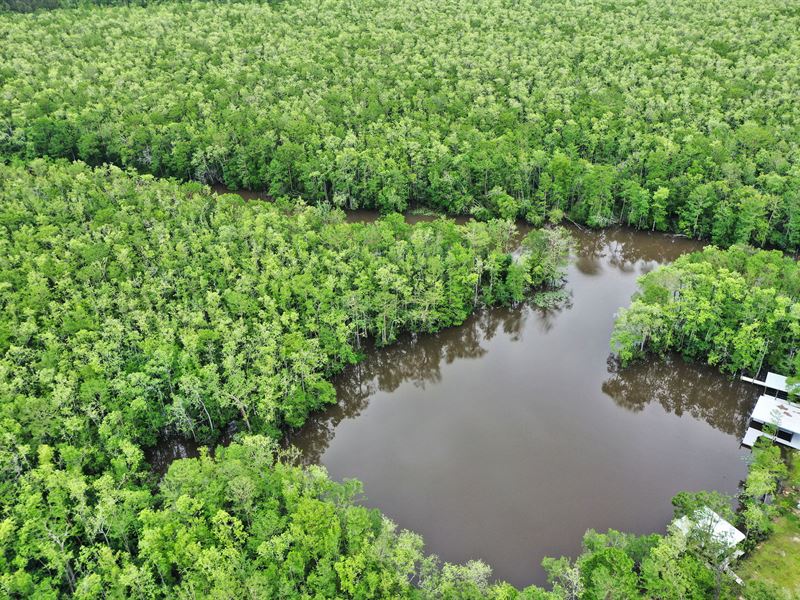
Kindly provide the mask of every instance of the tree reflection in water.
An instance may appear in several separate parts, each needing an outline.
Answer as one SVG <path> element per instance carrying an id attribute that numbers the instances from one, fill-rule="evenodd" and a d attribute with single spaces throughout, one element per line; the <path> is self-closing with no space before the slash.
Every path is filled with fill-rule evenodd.
<path id="1" fill-rule="evenodd" d="M 700 249 L 701 245 L 696 242 L 679 236 L 643 232 L 619 228 L 615 228 L 596 232 L 587 233 L 575 232 L 575 256 L 574 265 L 580 273 L 590 276 L 598 275 L 606 267 L 611 267 L 622 272 L 643 274 L 658 265 L 670 262 L 685 252 Z"/>
<path id="2" fill-rule="evenodd" d="M 334 436 L 336 428 L 343 420 L 358 417 L 367 407 L 371 398 L 378 392 L 393 392 L 406 381 L 423 390 L 430 383 L 438 383 L 441 379 L 441 366 L 459 359 L 479 359 L 487 353 L 483 343 L 491 341 L 500 330 L 513 341 L 520 341 L 531 318 L 541 332 L 549 331 L 561 311 L 570 308 L 567 302 L 556 308 L 542 309 L 526 304 L 511 308 L 507 307 L 484 309 L 471 316 L 462 325 L 435 334 L 411 335 L 402 336 L 396 343 L 381 349 L 369 343 L 364 349 L 365 357 L 362 362 L 347 368 L 333 379 L 338 401 L 336 405 L 312 416 L 302 428 L 289 434 L 285 440 L 287 447 L 296 442 L 302 443 L 302 451 L 297 460 L 303 464 L 318 464 Z"/>
<path id="3" fill-rule="evenodd" d="M 717 430 L 740 437 L 744 432 L 755 397 L 754 388 L 729 376 L 722 375 L 710 366 L 687 363 L 679 355 L 670 355 L 661 360 L 654 359 L 636 363 L 624 369 L 612 357 L 608 360 L 610 376 L 602 385 L 603 392 L 612 398 L 617 405 L 633 412 L 640 412 L 652 401 L 658 402 L 665 410 L 678 416 L 688 413 L 695 418 L 704 420 Z"/>
<path id="4" fill-rule="evenodd" d="M 286 436 L 287 457 L 304 464 L 324 464 L 336 480 L 354 476 L 364 482 L 365 504 L 377 507 L 400 525 L 423 534 L 429 550 L 455 563 L 479 557 L 493 565 L 497 576 L 520 585 L 545 582 L 544 572 L 536 566 L 543 556 L 576 555 L 585 528 L 613 528 L 640 533 L 663 530 L 673 511 L 668 499 L 682 489 L 713 489 L 732 494 L 746 469 L 739 456 L 738 441 L 757 391 L 707 367 L 686 364 L 678 357 L 642 362 L 623 370 L 607 359 L 614 312 L 629 302 L 637 276 L 701 246 L 683 238 L 611 229 L 600 232 L 575 231 L 576 247 L 565 286 L 572 298 L 557 310 L 539 310 L 528 304 L 508 309 L 484 309 L 459 326 L 431 335 L 407 336 L 385 348 L 366 346 L 362 363 L 349 367 L 333 379 L 339 403 L 310 418 L 304 427 Z M 195 451 L 191 448 L 176 448 L 175 457 Z"/>
<path id="5" fill-rule="evenodd" d="M 423 390 L 428 383 L 438 383 L 441 379 L 441 366 L 457 359 L 478 359 L 486 354 L 484 343 L 493 339 L 499 329 L 513 341 L 520 341 L 524 331 L 546 333 L 552 329 L 560 313 L 571 308 L 569 302 L 556 309 L 548 310 L 537 309 L 528 304 L 512 308 L 485 309 L 472 316 L 461 326 L 431 335 L 405 336 L 389 347 L 379 348 L 367 346 L 363 362 L 346 369 L 334 379 L 339 402 L 325 411 L 312 416 L 303 428 L 287 436 L 287 445 L 294 443 L 303 446 L 299 461 L 305 464 L 319 463 L 334 436 L 336 428 L 343 420 L 357 417 L 366 409 L 372 396 L 379 392 L 393 392 L 406 381 Z M 650 402 L 656 401 L 667 411 L 680 416 L 685 413 L 704 420 L 716 429 L 732 435 L 743 433 L 754 396 L 750 388 L 703 365 L 692 365 L 675 356 L 664 359 L 642 362 L 623 369 L 610 357 L 608 363 L 609 378 L 602 384 L 602 391 L 620 406 L 634 412 L 642 411 Z M 697 246 L 694 242 L 674 236 L 654 235 L 622 229 L 611 229 L 601 232 L 585 233 L 575 230 L 574 269 L 593 278 L 608 269 L 628 274 L 641 274 Z"/>
<path id="6" fill-rule="evenodd" d="M 527 325 L 529 332 L 547 333 L 553 328 L 560 313 L 572 307 L 569 300 L 559 307 L 549 310 L 534 308 L 528 303 L 517 307 L 484 309 L 471 317 L 461 326 L 431 335 L 403 336 L 393 345 L 384 348 L 366 347 L 364 361 L 348 368 L 334 379 L 338 402 L 327 410 L 312 416 L 301 429 L 288 435 L 285 444 L 302 446 L 300 461 L 305 464 L 319 463 L 334 436 L 336 428 L 343 420 L 357 417 L 366 409 L 372 396 L 379 392 L 393 392 L 405 381 L 423 389 L 427 384 L 441 381 L 441 366 L 460 358 L 477 360 L 486 354 L 483 343 L 492 339 L 500 328 L 513 341 L 519 341 Z M 611 376 L 603 385 L 603 391 L 629 410 L 641 410 L 649 401 L 656 400 L 668 410 L 677 414 L 687 411 L 708 421 L 711 425 L 729 433 L 737 433 L 742 426 L 751 400 L 744 387 L 738 392 L 736 405 L 726 401 L 714 406 L 715 391 L 734 384 L 710 369 L 686 365 L 681 361 L 641 363 L 622 371 L 610 361 L 609 368 Z M 583 275 L 595 277 L 607 269 L 631 275 L 639 275 L 686 252 L 701 247 L 696 242 L 679 237 L 617 228 L 588 232 L 572 228 L 575 241 L 573 268 Z M 520 235 L 531 229 L 521 225 Z M 708 389 L 708 382 L 714 382 L 714 389 Z"/>

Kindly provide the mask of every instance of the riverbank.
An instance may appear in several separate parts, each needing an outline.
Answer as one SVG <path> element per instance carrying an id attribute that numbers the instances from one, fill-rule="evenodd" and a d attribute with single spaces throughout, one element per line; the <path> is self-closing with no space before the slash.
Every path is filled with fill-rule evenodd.
<path id="1" fill-rule="evenodd" d="M 664 530 L 672 515 L 671 496 L 682 490 L 712 489 L 734 495 L 747 469 L 737 445 L 755 396 L 751 388 L 706 366 L 687 364 L 677 355 L 620 369 L 609 359 L 608 341 L 615 311 L 629 300 L 639 276 L 701 247 L 699 243 L 679 237 L 617 227 L 599 231 L 571 230 L 576 241 L 565 288 L 570 300 L 555 308 L 541 310 L 531 303 L 481 309 L 460 325 L 432 334 L 401 335 L 395 344 L 382 348 L 364 345 L 364 359 L 332 378 L 338 403 L 311 416 L 307 424 L 288 437 L 300 450 L 300 463 L 325 465 L 334 480 L 359 479 L 365 484 L 364 504 L 380 509 L 404 528 L 422 533 L 429 548 L 448 561 L 484 560 L 494 567 L 496 576 L 520 586 L 547 583 L 539 564 L 543 556 L 578 556 L 584 530 L 612 528 L 644 534 Z M 197 456 L 199 446 L 175 437 L 158 446 L 147 458 L 157 472 L 164 473 L 173 459 Z M 378 218 L 363 211 L 362 220 Z"/>
<path id="2" fill-rule="evenodd" d="M 769 538 L 762 542 L 742 560 L 738 568 L 738 574 L 748 584 L 761 584 L 773 587 L 786 594 L 786 600 L 794 600 L 800 597 L 800 452 L 789 453 L 790 474 L 782 492 L 776 502 L 783 512 L 773 523 L 773 530 Z"/>
<path id="3" fill-rule="evenodd" d="M 739 576 L 748 583 L 758 582 L 773 586 L 787 593 L 787 598 L 800 598 L 800 510 L 779 518 L 774 522 L 774 531 L 770 538 L 758 546 L 743 562 L 738 571 Z"/>
<path id="4" fill-rule="evenodd" d="M 679 491 L 713 489 L 734 496 L 746 472 L 745 451 L 739 451 L 739 440 L 756 396 L 753 389 L 707 366 L 688 364 L 677 355 L 620 369 L 609 358 L 609 338 L 616 310 L 628 302 L 639 276 L 701 247 L 691 240 L 621 228 L 572 232 L 577 242 L 564 285 L 570 301 L 556 309 L 542 310 L 530 305 L 483 309 L 458 326 L 431 335 L 403 336 L 392 346 L 370 350 L 363 361 L 333 379 L 338 403 L 313 416 L 292 438 L 304 463 L 325 465 L 334 481 L 353 477 L 364 483 L 365 505 L 381 509 L 401 527 L 422 533 L 430 550 L 449 562 L 482 559 L 494 568 L 494 575 L 518 586 L 547 583 L 541 560 L 546 556 L 579 556 L 584 531 L 614 529 L 641 534 L 664 532 L 674 512 L 669 500 Z"/>

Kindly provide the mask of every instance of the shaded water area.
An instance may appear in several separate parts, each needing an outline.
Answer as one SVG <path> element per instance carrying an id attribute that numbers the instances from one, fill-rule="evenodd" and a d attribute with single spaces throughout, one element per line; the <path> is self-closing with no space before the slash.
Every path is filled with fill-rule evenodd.
<path id="1" fill-rule="evenodd" d="M 363 504 L 380 509 L 401 527 L 422 534 L 428 550 L 453 563 L 480 558 L 492 566 L 495 577 L 520 586 L 547 583 L 540 565 L 543 556 L 577 556 L 585 530 L 611 528 L 634 533 L 663 532 L 672 515 L 671 497 L 681 490 L 716 490 L 733 495 L 746 473 L 748 452 L 738 447 L 758 391 L 708 367 L 684 363 L 679 356 L 641 362 L 623 370 L 609 357 L 609 340 L 616 311 L 629 303 L 637 277 L 702 245 L 684 238 L 622 229 L 587 232 L 574 229 L 577 247 L 566 278 L 571 300 L 557 310 L 540 310 L 529 305 L 481 310 L 460 326 L 431 335 L 406 336 L 387 348 L 369 348 L 365 360 L 334 378 L 339 403 L 314 417 L 286 440 L 300 450 L 299 462 L 325 465 L 333 479 L 357 478 L 364 483 Z M 180 439 L 165 439 L 147 455 L 155 472 L 163 473 L 174 459 L 197 456 L 200 445 Z M 349 222 L 376 220 L 375 211 L 348 211 Z M 267 199 L 262 193 L 237 192 L 248 200 Z M 432 216 L 406 215 L 407 222 L 430 220 Z M 220 442 L 228 443 L 236 433 L 231 427 Z"/>
<path id="2" fill-rule="evenodd" d="M 577 556 L 585 529 L 616 529 L 638 533 L 663 532 L 671 516 L 670 497 L 682 490 L 715 489 L 732 495 L 746 474 L 746 453 L 738 447 L 756 391 L 707 367 L 685 364 L 678 356 L 621 369 L 609 358 L 609 339 L 616 310 L 628 304 L 638 276 L 700 246 L 685 239 L 625 230 L 576 233 L 578 248 L 568 273 L 569 304 L 549 312 L 528 306 L 482 310 L 461 326 L 430 335 L 405 337 L 390 347 L 369 351 L 365 360 L 335 378 L 339 403 L 314 417 L 288 440 L 300 450 L 302 462 L 324 464 L 333 479 L 356 478 L 364 482 L 364 504 L 379 508 L 402 527 L 423 535 L 427 550 L 452 563 L 481 558 L 492 566 L 496 577 L 520 586 L 546 583 L 540 563 L 543 556 Z"/>

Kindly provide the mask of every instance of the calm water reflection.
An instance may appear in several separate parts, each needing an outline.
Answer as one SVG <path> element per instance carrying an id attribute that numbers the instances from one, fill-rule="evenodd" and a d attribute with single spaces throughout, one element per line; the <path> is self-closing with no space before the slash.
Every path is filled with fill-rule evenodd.
<path id="1" fill-rule="evenodd" d="M 324 464 L 334 479 L 354 477 L 364 482 L 366 505 L 378 507 L 399 524 L 424 535 L 428 550 L 451 562 L 480 558 L 492 565 L 496 576 L 518 585 L 545 582 L 539 563 L 544 556 L 576 555 L 584 530 L 613 528 L 642 533 L 663 530 L 671 515 L 670 498 L 680 490 L 714 489 L 733 494 L 747 470 L 738 443 L 755 391 L 703 367 L 687 365 L 678 357 L 621 370 L 609 358 L 608 344 L 615 311 L 628 303 L 638 276 L 699 246 L 682 239 L 621 230 L 578 234 L 578 248 L 567 278 L 572 301 L 557 311 L 541 311 L 528 306 L 481 311 L 462 326 L 431 335 L 405 338 L 393 346 L 369 352 L 365 361 L 336 378 L 339 404 L 316 416 L 289 440 L 301 450 L 303 462 Z"/>

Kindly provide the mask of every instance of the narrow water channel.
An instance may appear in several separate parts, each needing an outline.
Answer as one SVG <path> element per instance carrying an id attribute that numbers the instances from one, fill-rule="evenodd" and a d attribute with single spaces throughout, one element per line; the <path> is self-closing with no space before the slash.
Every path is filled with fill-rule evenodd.
<path id="1" fill-rule="evenodd" d="M 339 404 L 316 416 L 290 438 L 305 462 L 323 464 L 334 479 L 356 478 L 364 482 L 364 504 L 379 508 L 400 526 L 423 534 L 427 550 L 453 563 L 480 558 L 493 566 L 495 576 L 519 586 L 546 583 L 540 563 L 544 556 L 577 555 L 585 529 L 615 529 L 638 533 L 663 532 L 671 516 L 670 498 L 680 490 L 715 489 L 732 495 L 746 474 L 745 452 L 739 450 L 739 440 L 756 391 L 706 368 L 684 364 L 679 357 L 639 364 L 621 371 L 609 357 L 609 338 L 617 309 L 628 304 L 638 276 L 699 246 L 685 239 L 623 230 L 600 232 L 577 233 L 578 247 L 567 277 L 571 301 L 559 310 L 543 311 L 528 306 L 484 310 L 460 326 L 432 335 L 407 337 L 391 347 L 371 351 L 363 363 L 347 370 L 335 380 Z"/>

